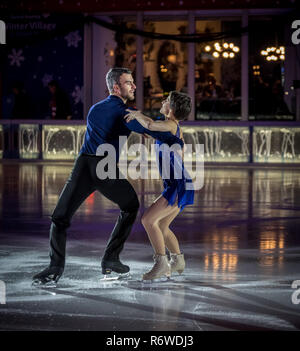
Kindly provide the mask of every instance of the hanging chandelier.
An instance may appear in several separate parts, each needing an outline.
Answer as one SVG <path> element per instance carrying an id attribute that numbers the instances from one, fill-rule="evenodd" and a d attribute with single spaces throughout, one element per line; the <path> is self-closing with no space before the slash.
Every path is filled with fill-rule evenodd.
<path id="1" fill-rule="evenodd" d="M 219 57 L 227 59 L 228 58 L 234 58 L 236 54 L 240 51 L 239 47 L 234 45 L 233 43 L 228 43 L 226 42 L 221 45 L 219 42 L 215 42 L 212 47 L 210 45 L 206 45 L 204 49 L 207 53 L 212 52 L 211 56 L 212 55 L 215 58 L 219 58 Z"/>
<path id="2" fill-rule="evenodd" d="M 280 48 L 274 47 L 269 47 L 264 50 L 261 51 L 261 55 L 264 56 L 267 61 L 277 61 L 279 60 L 284 61 L 285 59 L 285 48 L 282 46 L 278 47 Z"/>

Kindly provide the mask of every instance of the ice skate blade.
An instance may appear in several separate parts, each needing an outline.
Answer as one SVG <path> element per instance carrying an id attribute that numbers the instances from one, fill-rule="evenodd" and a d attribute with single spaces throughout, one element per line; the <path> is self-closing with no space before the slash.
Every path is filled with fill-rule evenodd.
<path id="1" fill-rule="evenodd" d="M 148 284 L 155 283 L 166 282 L 170 281 L 170 277 L 165 277 L 167 276 L 163 277 L 162 277 L 150 280 L 146 280 L 142 278 L 142 283 Z"/>
<path id="2" fill-rule="evenodd" d="M 129 273 L 117 274 L 119 273 L 113 274 L 107 274 L 103 276 L 104 277 L 99 280 L 101 281 L 112 281 L 125 279 L 130 277 L 130 273 L 128 272 Z"/>
<path id="3" fill-rule="evenodd" d="M 45 282 L 43 282 L 39 280 L 34 280 L 31 285 L 34 287 L 41 288 L 53 288 L 57 287 L 57 282 L 53 281 Z"/>
<path id="4" fill-rule="evenodd" d="M 184 273 L 174 272 L 172 272 L 172 275 L 175 277 L 183 277 L 184 275 Z"/>

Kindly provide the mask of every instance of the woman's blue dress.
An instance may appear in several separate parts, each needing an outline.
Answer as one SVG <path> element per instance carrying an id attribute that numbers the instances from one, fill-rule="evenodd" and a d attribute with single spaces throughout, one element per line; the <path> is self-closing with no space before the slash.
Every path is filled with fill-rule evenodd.
<path id="1" fill-rule="evenodd" d="M 186 205 L 194 204 L 194 192 L 192 184 L 192 180 L 187 171 L 185 170 L 181 155 L 176 152 L 171 152 L 169 156 L 169 151 L 168 147 L 159 149 L 163 142 L 156 140 L 155 144 L 156 152 L 156 159 L 158 164 L 159 170 L 161 177 L 163 177 L 163 162 L 168 160 L 170 156 L 170 177 L 167 179 L 163 179 L 163 185 L 164 189 L 162 193 L 162 196 L 167 199 L 169 205 L 175 205 L 176 199 L 181 212 Z M 178 124 L 177 128 L 176 135 L 180 139 L 180 130 Z M 181 179 L 177 179 L 180 172 L 181 168 Z M 189 184 L 188 189 L 186 187 L 187 184 Z"/>

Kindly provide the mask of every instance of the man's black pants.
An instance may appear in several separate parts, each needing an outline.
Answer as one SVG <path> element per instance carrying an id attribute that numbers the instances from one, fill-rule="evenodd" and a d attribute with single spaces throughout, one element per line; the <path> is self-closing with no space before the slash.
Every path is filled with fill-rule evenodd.
<path id="1" fill-rule="evenodd" d="M 103 260 L 118 260 L 126 240 L 130 233 L 133 224 L 136 218 L 139 207 L 139 202 L 135 191 L 129 182 L 125 179 L 118 179 L 120 171 L 116 165 L 117 179 L 107 179 L 102 180 L 97 177 L 96 170 L 97 164 L 103 157 L 99 156 L 80 154 L 76 160 L 72 171 L 62 191 L 55 209 L 52 215 L 52 222 L 50 230 L 50 266 L 58 266 L 63 268 L 65 264 L 66 238 L 66 230 L 70 225 L 71 218 L 82 203 L 88 196 L 96 190 L 120 207 L 120 214 L 107 244 L 103 258 Z"/>

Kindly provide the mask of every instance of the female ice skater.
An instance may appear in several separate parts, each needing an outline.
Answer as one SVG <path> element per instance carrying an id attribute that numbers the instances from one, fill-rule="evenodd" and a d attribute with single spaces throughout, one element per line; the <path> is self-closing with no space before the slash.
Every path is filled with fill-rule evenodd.
<path id="1" fill-rule="evenodd" d="M 172 231 L 169 226 L 178 214 L 183 210 L 186 205 L 193 204 L 194 198 L 194 190 L 186 187 L 186 184 L 192 182 L 190 178 L 186 176 L 181 156 L 175 153 L 171 153 L 170 158 L 170 175 L 169 179 L 163 179 L 164 191 L 145 212 L 142 217 L 142 223 L 147 233 L 155 253 L 153 257 L 154 261 L 154 265 L 151 270 L 144 274 L 142 280 L 152 280 L 160 278 L 164 276 L 168 277 L 174 272 L 182 273 L 185 267 L 184 255 L 180 250 L 179 244 L 175 235 Z M 128 123 L 135 118 L 143 127 L 153 131 L 168 131 L 182 140 L 183 140 L 182 133 L 179 126 L 179 120 L 185 119 L 189 114 L 191 110 L 191 98 L 186 94 L 175 91 L 171 91 L 167 99 L 162 102 L 162 106 L 160 112 L 165 116 L 165 120 L 160 121 L 155 121 L 144 115 L 139 111 L 132 111 L 124 117 Z M 157 154 L 157 159 L 161 176 L 162 176 L 163 162 L 169 158 L 164 158 L 164 151 L 159 150 Z M 182 179 L 176 179 L 174 169 L 179 156 L 180 158 L 180 165 L 182 168 Z M 166 253 L 166 246 L 169 251 L 171 258 L 169 262 Z M 164 143 L 156 139 L 156 148 Z"/>

